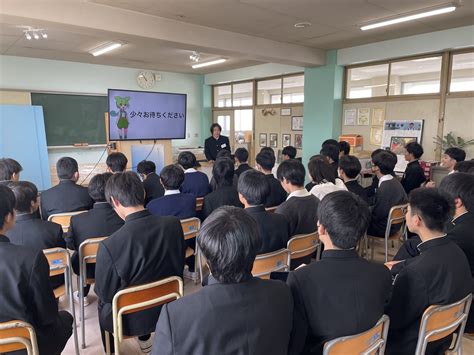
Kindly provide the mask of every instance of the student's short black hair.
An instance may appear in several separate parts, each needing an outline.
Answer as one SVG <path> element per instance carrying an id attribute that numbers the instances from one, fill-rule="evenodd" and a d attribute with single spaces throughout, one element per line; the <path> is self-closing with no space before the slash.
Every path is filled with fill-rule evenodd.
<path id="1" fill-rule="evenodd" d="M 112 197 L 119 202 L 122 206 L 127 207 L 144 206 L 145 192 L 142 183 L 136 173 L 129 171 L 131 172 L 118 173 L 111 176 L 107 182 L 105 190 L 105 195 L 107 200 L 112 206 Z"/>
<path id="2" fill-rule="evenodd" d="M 38 190 L 36 186 L 32 183 L 27 181 L 19 181 L 17 182 L 11 182 L 8 186 L 13 192 L 15 196 L 16 202 L 15 206 L 15 210 L 20 213 L 31 213 L 31 202 L 36 202 L 38 195 Z"/>
<path id="3" fill-rule="evenodd" d="M 164 167 L 161 171 L 160 175 L 160 179 L 163 185 L 166 190 L 178 190 L 184 182 L 185 175 L 184 177 L 184 171 L 182 167 L 176 164 L 172 164 Z"/>
<path id="4" fill-rule="evenodd" d="M 285 146 L 282 151 L 282 155 L 287 155 L 290 159 L 294 159 L 296 157 L 297 153 L 297 149 L 295 147 L 291 146 Z"/>
<path id="5" fill-rule="evenodd" d="M 321 159 L 320 156 L 314 156 L 308 163 L 308 170 L 311 177 L 313 181 L 317 184 L 319 184 L 325 181 L 328 182 L 335 183 L 335 177 L 334 172 L 330 165 L 326 159 Z"/>
<path id="6" fill-rule="evenodd" d="M 1 159 L 0 160 L 0 181 L 5 181 L 12 180 L 13 174 L 19 174 L 23 169 L 21 165 L 15 160 L 10 158 L 3 158 Z"/>
<path id="7" fill-rule="evenodd" d="M 339 160 L 339 149 L 338 145 L 329 144 L 325 144 L 321 149 L 320 154 L 326 157 L 330 158 L 335 162 L 337 163 Z"/>
<path id="8" fill-rule="evenodd" d="M 68 180 L 72 179 L 75 173 L 78 172 L 78 165 L 77 161 L 73 158 L 69 157 L 62 157 L 57 161 L 56 166 L 57 174 L 60 180 Z"/>
<path id="9" fill-rule="evenodd" d="M 232 159 L 232 156 L 231 152 L 225 149 L 221 149 L 216 155 L 216 160 L 222 158 L 227 158 Z"/>
<path id="10" fill-rule="evenodd" d="M 452 217 L 454 210 L 454 201 L 438 189 L 432 188 L 418 188 L 411 191 L 409 195 L 409 203 L 411 210 L 411 214 L 412 216 L 416 214 L 420 216 L 427 228 L 432 231 L 443 232 L 445 231 L 445 227 Z"/>
<path id="11" fill-rule="evenodd" d="M 210 128 L 211 135 L 213 132 L 214 128 L 217 128 L 215 127 L 219 128 L 219 131 L 222 132 L 222 127 L 217 123 L 213 123 Z"/>
<path id="12" fill-rule="evenodd" d="M 461 149 L 456 147 L 452 147 L 445 150 L 444 154 L 448 155 L 451 158 L 457 161 L 457 162 L 464 161 L 466 157 L 466 153 L 465 151 Z"/>
<path id="13" fill-rule="evenodd" d="M 217 186 L 221 187 L 224 186 L 232 186 L 234 174 L 234 164 L 232 160 L 228 158 L 220 158 L 215 161 L 212 171 L 212 174 L 216 182 Z"/>
<path id="14" fill-rule="evenodd" d="M 456 162 L 454 169 L 455 171 L 460 172 L 469 172 L 473 167 L 474 169 L 474 160 L 471 160 L 467 161 L 462 161 Z"/>
<path id="15" fill-rule="evenodd" d="M 195 168 L 197 160 L 195 155 L 192 152 L 188 151 L 184 151 L 179 154 L 178 159 L 178 164 L 179 164 L 186 170 L 191 168 Z"/>
<path id="16" fill-rule="evenodd" d="M 270 186 L 264 174 L 254 169 L 250 169 L 241 174 L 238 181 L 238 192 L 247 200 L 248 204 L 253 206 L 260 205 L 264 204 L 267 197 L 270 193 Z"/>
<path id="17" fill-rule="evenodd" d="M 345 174 L 348 178 L 353 179 L 357 177 L 360 173 L 362 168 L 359 160 L 357 157 L 350 155 L 345 155 L 340 158 L 338 166 Z"/>
<path id="18" fill-rule="evenodd" d="M 394 169 L 397 163 L 397 156 L 393 153 L 389 151 L 381 151 L 373 156 L 372 160 L 373 164 L 379 168 L 381 173 L 385 175 L 393 174 Z"/>
<path id="19" fill-rule="evenodd" d="M 263 147 L 260 149 L 260 153 L 267 152 L 273 155 L 274 157 L 275 155 L 275 153 L 273 148 L 269 147 Z"/>
<path id="20" fill-rule="evenodd" d="M 450 174 L 444 178 L 439 185 L 439 189 L 449 196 L 454 202 L 454 199 L 459 198 L 462 202 L 466 209 L 471 212 L 474 212 L 474 175 L 467 173 L 457 172 L 459 173 Z"/>
<path id="21" fill-rule="evenodd" d="M 120 152 L 114 152 L 110 154 L 109 154 L 106 160 L 106 164 L 110 169 L 113 173 L 120 172 L 125 172 L 128 161 L 127 157 L 122 153 Z"/>
<path id="22" fill-rule="evenodd" d="M 243 148 L 239 148 L 235 150 L 234 155 L 237 160 L 241 163 L 244 163 L 248 161 L 249 153 L 247 149 Z"/>
<path id="23" fill-rule="evenodd" d="M 3 229 L 6 217 L 10 214 L 14 212 L 15 204 L 15 196 L 11 189 L 8 187 L 4 185 L 0 185 L 0 229 Z"/>
<path id="24" fill-rule="evenodd" d="M 263 151 L 263 152 L 258 153 L 256 157 L 256 163 L 260 165 L 263 169 L 267 171 L 271 171 L 273 168 L 275 164 L 275 159 L 276 161 L 275 155 L 267 151 Z"/>
<path id="25" fill-rule="evenodd" d="M 197 236 L 197 242 L 209 265 L 214 278 L 221 283 L 238 283 L 250 277 L 254 261 L 258 251 L 261 246 L 261 239 L 256 221 L 243 209 L 230 206 L 224 206 L 217 209 L 206 219 Z"/>
<path id="26" fill-rule="evenodd" d="M 143 160 L 139 162 L 137 166 L 137 173 L 147 175 L 151 173 L 156 173 L 156 164 L 152 161 L 147 160 Z"/>
<path id="27" fill-rule="evenodd" d="M 324 226 L 333 244 L 337 247 L 343 249 L 350 249 L 355 247 L 360 239 L 365 234 L 370 222 L 371 213 L 367 204 L 358 196 L 348 191 L 336 191 L 326 195 L 319 204 L 318 211 L 318 219 L 320 224 Z"/>
<path id="28" fill-rule="evenodd" d="M 109 172 L 105 172 L 107 173 L 99 174 L 95 175 L 90 181 L 88 187 L 88 192 L 90 197 L 96 202 L 105 202 L 106 200 L 105 193 L 105 189 L 107 182 L 113 174 Z"/>
<path id="29" fill-rule="evenodd" d="M 338 146 L 338 141 L 334 139 L 328 139 L 323 142 L 321 147 L 324 147 L 326 145 L 331 145 Z"/>
<path id="30" fill-rule="evenodd" d="M 423 154 L 424 152 L 423 148 L 419 143 L 415 142 L 411 142 L 407 144 L 406 144 L 405 148 L 408 153 L 413 155 L 415 159 L 419 159 Z"/>
<path id="31" fill-rule="evenodd" d="M 277 172 L 277 176 L 278 180 L 283 181 L 285 178 L 291 185 L 300 187 L 304 186 L 305 174 L 305 169 L 302 163 L 295 159 L 290 159 L 282 162 L 278 167 Z"/>
<path id="32" fill-rule="evenodd" d="M 350 154 L 350 150 L 351 148 L 350 144 L 346 141 L 340 141 L 339 143 L 338 141 L 339 152 L 343 152 L 344 156 L 346 156 Z"/>

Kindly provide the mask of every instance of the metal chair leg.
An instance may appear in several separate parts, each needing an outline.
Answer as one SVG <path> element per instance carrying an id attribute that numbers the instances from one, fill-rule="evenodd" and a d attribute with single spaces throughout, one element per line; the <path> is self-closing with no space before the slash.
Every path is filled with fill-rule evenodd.
<path id="1" fill-rule="evenodd" d="M 85 322 L 84 291 L 84 279 L 83 281 L 84 274 L 85 273 L 81 272 L 79 278 L 80 279 L 79 286 L 78 295 L 79 293 L 80 314 L 81 332 L 81 345 L 82 349 L 86 349 L 85 330 Z"/>
<path id="2" fill-rule="evenodd" d="M 105 332 L 106 354 L 109 355 L 111 355 L 110 342 L 110 333 L 106 331 Z"/>
<path id="3" fill-rule="evenodd" d="M 70 305 L 70 310 L 73 317 L 73 329 L 74 343 L 75 351 L 76 355 L 79 355 L 79 346 L 78 341 L 77 326 L 75 310 L 74 297 L 73 293 L 72 280 L 72 276 L 71 271 L 68 267 L 67 276 L 68 281 L 66 287 L 68 288 L 68 292 Z"/>

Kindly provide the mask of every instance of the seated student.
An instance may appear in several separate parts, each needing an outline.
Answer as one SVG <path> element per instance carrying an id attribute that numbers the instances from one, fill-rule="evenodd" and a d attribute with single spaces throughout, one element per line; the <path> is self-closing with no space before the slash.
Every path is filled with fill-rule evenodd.
<path id="1" fill-rule="evenodd" d="M 160 174 L 160 179 L 165 191 L 164 196 L 153 200 L 146 206 L 149 212 L 155 215 L 164 216 L 174 216 L 183 219 L 191 218 L 196 216 L 196 199 L 194 195 L 180 192 L 180 188 L 185 178 L 185 173 L 181 166 L 173 164 L 164 167 Z"/>
<path id="2" fill-rule="evenodd" d="M 420 187 L 426 180 L 424 172 L 419 163 L 419 159 L 423 154 L 423 147 L 419 143 L 415 142 L 409 142 L 405 147 L 405 160 L 408 161 L 408 164 L 402 178 L 401 183 L 405 190 L 408 195 L 413 189 Z"/>
<path id="3" fill-rule="evenodd" d="M 450 148 L 446 149 L 441 159 L 441 166 L 442 166 L 448 169 L 450 175 L 451 174 L 455 172 L 455 166 L 457 162 L 465 161 L 466 155 L 465 151 L 459 148 L 453 147 L 454 148 Z"/>
<path id="4" fill-rule="evenodd" d="M 122 153 L 120 152 L 114 152 L 110 154 L 109 154 L 106 160 L 107 170 L 109 172 L 114 173 L 123 172 L 127 169 L 126 168 L 128 161 L 127 157 Z"/>
<path id="5" fill-rule="evenodd" d="M 470 160 L 468 161 L 461 161 L 456 163 L 454 169 L 457 172 L 463 172 L 467 173 L 474 168 L 474 160 Z"/>
<path id="6" fill-rule="evenodd" d="M 362 186 L 358 183 L 357 178 L 361 171 L 361 165 L 359 160 L 357 157 L 350 155 L 345 155 L 340 158 L 339 163 L 339 174 L 340 178 L 344 181 L 347 190 L 357 195 L 366 202 L 368 203 L 368 199 L 366 191 Z"/>
<path id="7" fill-rule="evenodd" d="M 10 158 L 2 158 L 0 161 L 0 184 L 7 184 L 13 181 L 19 181 L 20 173 L 23 169 L 21 165 L 15 160 Z"/>
<path id="8" fill-rule="evenodd" d="M 15 210 L 16 214 L 16 223 L 14 227 L 8 231 L 6 235 L 12 244 L 26 246 L 37 252 L 42 251 L 45 249 L 58 247 L 62 248 L 66 248 L 66 243 L 63 237 L 63 231 L 61 225 L 39 219 L 36 214 L 39 206 L 38 195 L 38 191 L 36 187 L 33 183 L 25 181 L 11 182 L 8 186 L 14 193 L 16 200 Z M 64 275 L 51 276 L 51 284 L 53 288 L 61 286 L 64 282 Z"/>
<path id="9" fill-rule="evenodd" d="M 393 177 L 393 171 L 398 159 L 394 153 L 387 151 L 382 151 L 374 156 L 372 160 L 372 170 L 378 178 L 379 182 L 375 197 L 375 201 L 372 207 L 372 217 L 370 225 L 368 229 L 368 235 L 379 237 L 384 237 L 387 225 L 387 221 L 390 209 L 394 206 L 406 203 L 407 199 L 406 193 L 398 179 Z M 392 235 L 399 230 L 400 225 L 393 225 L 389 234 Z"/>
<path id="10" fill-rule="evenodd" d="M 314 184 L 315 184 L 309 192 L 321 200 L 329 193 L 336 191 L 343 190 L 347 190 L 342 180 L 338 178 L 333 174 L 333 170 L 329 164 L 326 159 L 321 156 L 317 156 L 310 159 L 308 163 L 308 170 Z"/>
<path id="11" fill-rule="evenodd" d="M 238 187 L 239 197 L 247 212 L 254 218 L 257 223 L 262 241 L 261 247 L 257 250 L 257 254 L 262 254 L 278 250 L 282 248 L 286 248 L 289 237 L 289 229 L 288 222 L 284 216 L 276 213 L 267 212 L 264 207 L 264 203 L 270 191 L 270 187 L 264 174 L 258 171 L 253 170 L 243 173 L 239 179 Z"/>
<path id="12" fill-rule="evenodd" d="M 339 154 L 340 158 L 344 156 L 348 156 L 350 153 L 351 146 L 350 145 L 347 141 L 340 141 L 339 143 L 338 141 Z"/>
<path id="13" fill-rule="evenodd" d="M 330 144 L 324 144 L 321 149 L 320 154 L 326 158 L 332 169 L 335 176 L 337 176 L 339 157 L 339 148 L 337 144 L 336 145 Z"/>
<path id="14" fill-rule="evenodd" d="M 156 173 L 156 164 L 152 161 L 143 160 L 137 164 L 137 171 L 141 178 L 143 182 L 143 186 L 145 191 L 145 207 L 151 200 L 164 196 L 164 189 L 160 181 L 160 177 Z"/>
<path id="15" fill-rule="evenodd" d="M 234 163 L 234 159 L 231 154 L 230 151 L 226 150 L 222 150 L 217 153 L 217 157 L 216 161 L 221 158 L 227 158 L 233 161 Z M 214 191 L 217 187 L 217 185 L 214 176 L 212 176 L 209 186 L 210 187 L 210 191 Z M 234 172 L 232 183 L 233 188 L 237 188 L 238 178 L 238 177 L 235 173 L 235 169 Z"/>
<path id="16" fill-rule="evenodd" d="M 199 354 L 213 355 L 222 354 L 261 354 L 282 355 L 287 354 L 290 337 L 293 307 L 290 290 L 283 282 L 252 277 L 251 270 L 261 242 L 256 222 L 243 210 L 233 207 L 220 207 L 204 223 L 198 235 L 197 242 L 212 271 L 208 285 L 197 292 L 163 306 L 156 328 L 152 354 L 157 355 L 171 354 L 176 355 Z"/>
<path id="17" fill-rule="evenodd" d="M 303 164 L 293 159 L 282 162 L 278 168 L 277 174 L 282 186 L 288 194 L 286 201 L 279 205 L 275 212 L 284 215 L 288 220 L 290 228 L 290 237 L 299 234 L 307 234 L 316 231 L 317 227 L 317 210 L 320 200 L 316 197 L 308 192 L 304 187 L 305 171 Z"/>
<path id="18" fill-rule="evenodd" d="M 203 218 L 205 218 L 211 214 L 214 210 L 222 206 L 228 205 L 238 207 L 243 207 L 239 199 L 237 189 L 233 186 L 234 170 L 234 165 L 232 160 L 227 158 L 218 158 L 214 163 L 212 172 L 216 185 L 216 189 L 212 192 L 204 197 L 203 205 L 202 209 L 203 213 Z"/>
<path id="19" fill-rule="evenodd" d="M 238 178 L 242 173 L 250 169 L 253 169 L 249 166 L 248 162 L 248 158 L 249 154 L 246 148 L 237 148 L 234 154 L 234 158 L 237 165 L 238 166 L 236 170 L 234 171 Z"/>
<path id="20" fill-rule="evenodd" d="M 352 335 L 365 331 L 373 327 L 384 313 L 384 309 L 390 298 L 391 276 L 389 270 L 382 265 L 369 262 L 357 255 L 356 246 L 367 230 L 370 218 L 369 206 L 357 196 L 347 191 L 337 191 L 329 194 L 321 201 L 318 210 L 318 232 L 324 247 L 321 260 L 289 273 L 287 282 L 293 293 L 295 306 L 290 354 L 321 354 L 325 342 L 338 337 Z"/>
<path id="21" fill-rule="evenodd" d="M 88 210 L 92 208 L 93 202 L 88 193 L 87 188 L 81 186 L 77 184 L 79 178 L 78 165 L 75 159 L 68 157 L 63 157 L 58 160 L 56 164 L 57 173 L 59 180 L 59 184 L 49 189 L 42 192 L 40 199 L 42 218 L 46 221 L 49 216 L 53 214 Z"/>
<path id="22" fill-rule="evenodd" d="M 369 202 L 374 197 L 379 184 L 379 180 L 376 174 L 373 174 L 372 181 L 371 185 L 366 187 L 365 188 Z M 385 151 L 384 149 L 379 149 L 381 148 L 374 150 L 371 154 L 371 160 L 373 160 L 374 156 L 379 153 Z"/>
<path id="23" fill-rule="evenodd" d="M 28 322 L 34 327 L 40 354 L 57 355 L 61 353 L 72 333 L 73 317 L 66 311 L 58 311 L 58 307 L 49 279 L 49 265 L 43 251 L 12 244 L 5 234 L 15 225 L 15 197 L 13 193 L 8 187 L 0 185 L 0 259 L 1 279 L 0 302 L 0 322 L 5 322 L 13 320 L 20 320 Z"/>
<path id="24" fill-rule="evenodd" d="M 195 169 L 197 165 L 196 157 L 193 153 L 188 151 L 184 151 L 179 154 L 178 159 L 178 163 L 183 167 L 185 175 L 183 184 L 181 186 L 181 192 L 193 194 L 196 197 L 202 197 L 209 193 L 209 180 L 206 174 L 202 172 Z"/>
<path id="25" fill-rule="evenodd" d="M 287 146 L 283 148 L 282 153 L 282 159 L 283 161 L 291 159 L 295 159 L 297 154 L 297 150 L 295 147 L 291 146 Z"/>
<path id="26" fill-rule="evenodd" d="M 264 206 L 267 207 L 273 207 L 279 205 L 286 200 L 287 194 L 281 185 L 280 181 L 276 179 L 272 173 L 273 168 L 275 163 L 275 156 L 268 152 L 261 152 L 256 156 L 257 170 L 263 173 L 270 187 L 270 191 L 265 201 Z"/>
<path id="27" fill-rule="evenodd" d="M 101 243 L 97 254 L 95 291 L 99 299 L 98 309 L 99 315 L 99 321 L 105 349 L 105 340 L 104 329 L 112 333 L 112 301 L 115 294 L 120 290 L 130 286 L 134 286 L 157 281 L 170 276 L 183 276 L 185 249 L 183 231 L 179 220 L 175 217 L 161 217 L 151 215 L 149 211 L 144 208 L 144 189 L 137 175 L 131 171 L 119 174 L 115 174 L 108 180 L 105 191 L 107 200 L 113 207 L 116 212 L 126 223 L 122 227 Z M 142 352 L 149 352 L 152 343 L 149 334 L 153 331 L 161 308 L 157 307 L 123 317 L 123 334 L 134 336 L 139 335 L 139 344 Z M 111 353 L 115 351 L 112 346 Z"/>
<path id="28" fill-rule="evenodd" d="M 422 242 L 418 247 L 421 255 L 404 263 L 394 280 L 391 300 L 387 312 L 390 318 L 390 324 L 386 354 L 414 354 L 418 337 L 421 318 L 425 310 L 431 305 L 446 305 L 460 300 L 473 291 L 473 281 L 467 258 L 460 248 L 452 241 L 445 237 L 444 230 L 452 215 L 453 207 L 448 198 L 433 188 L 417 188 L 410 193 L 408 210 L 406 216 L 407 226 L 410 231 L 420 236 Z M 451 344 L 452 335 L 428 344 L 426 354 L 444 354 Z"/>
<path id="29" fill-rule="evenodd" d="M 89 195 L 95 201 L 92 209 L 84 213 L 78 215 L 72 216 L 66 240 L 68 248 L 75 251 L 71 258 L 72 268 L 76 275 L 79 275 L 79 257 L 78 253 L 80 245 L 86 240 L 90 238 L 103 237 L 108 237 L 123 226 L 123 220 L 119 217 L 105 198 L 105 187 L 107 182 L 113 173 L 96 174 L 90 181 L 88 188 Z M 87 278 L 95 278 L 95 264 L 87 264 Z M 89 300 L 87 296 L 91 285 L 84 286 L 84 306 L 89 305 Z M 78 291 L 74 293 L 78 298 Z"/>

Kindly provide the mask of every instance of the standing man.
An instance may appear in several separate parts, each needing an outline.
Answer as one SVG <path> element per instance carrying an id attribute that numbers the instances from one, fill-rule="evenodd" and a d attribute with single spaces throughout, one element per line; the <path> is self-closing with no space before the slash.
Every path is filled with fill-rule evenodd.
<path id="1" fill-rule="evenodd" d="M 215 161 L 217 157 L 217 153 L 221 150 L 225 149 L 226 150 L 231 151 L 230 146 L 229 138 L 221 135 L 222 127 L 217 123 L 212 124 L 210 129 L 212 136 L 205 140 L 205 155 L 207 160 L 211 163 Z"/>

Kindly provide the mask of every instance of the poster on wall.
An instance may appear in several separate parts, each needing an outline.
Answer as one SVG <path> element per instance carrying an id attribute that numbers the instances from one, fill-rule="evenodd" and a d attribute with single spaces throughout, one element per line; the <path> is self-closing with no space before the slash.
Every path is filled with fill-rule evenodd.
<path id="1" fill-rule="evenodd" d="M 276 133 L 270 133 L 270 147 L 274 148 L 278 148 L 278 134 Z"/>
<path id="2" fill-rule="evenodd" d="M 281 112 L 280 115 L 283 116 L 290 116 L 291 114 L 291 108 L 281 108 Z"/>
<path id="3" fill-rule="evenodd" d="M 260 133 L 259 138 L 259 146 L 262 147 L 266 147 L 267 145 L 267 134 L 265 133 Z"/>
<path id="4" fill-rule="evenodd" d="M 383 124 L 385 112 L 384 108 L 374 108 L 372 111 L 372 126 L 382 126 Z"/>
<path id="5" fill-rule="evenodd" d="M 303 129 L 303 116 L 292 116 L 292 131 L 302 131 Z"/>
<path id="6" fill-rule="evenodd" d="M 361 125 L 365 126 L 369 125 L 370 121 L 370 108 L 359 108 L 357 111 L 357 125 Z"/>
<path id="7" fill-rule="evenodd" d="M 380 145 L 382 142 L 382 127 L 371 127 L 370 134 L 370 144 L 375 145 Z"/>
<path id="8" fill-rule="evenodd" d="M 298 149 L 302 149 L 302 134 L 295 134 L 295 148 Z"/>
<path id="9" fill-rule="evenodd" d="M 357 125 L 356 124 L 357 110 L 355 109 L 348 109 L 344 111 L 344 125 L 349 126 Z"/>
<path id="10" fill-rule="evenodd" d="M 282 146 L 283 148 L 291 145 L 291 135 L 289 134 L 282 134 Z"/>

